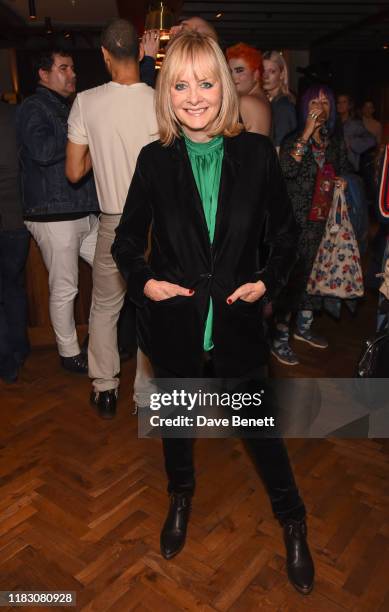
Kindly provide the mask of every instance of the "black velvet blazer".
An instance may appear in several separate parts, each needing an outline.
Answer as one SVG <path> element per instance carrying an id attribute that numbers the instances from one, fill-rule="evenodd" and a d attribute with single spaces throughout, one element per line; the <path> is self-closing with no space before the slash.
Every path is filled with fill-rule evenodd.
<path id="1" fill-rule="evenodd" d="M 154 367 L 168 371 L 178 377 L 201 377 L 204 327 L 211 295 L 213 300 L 214 313 L 213 324 L 214 357 L 216 373 L 224 377 L 238 377 L 267 362 L 268 350 L 264 337 L 262 318 L 262 299 L 252 304 L 239 300 L 230 306 L 226 302 L 227 297 L 241 284 L 261 280 L 266 284 L 267 294 L 271 299 L 284 285 L 295 260 L 296 225 L 275 150 L 268 138 L 250 133 L 243 133 L 236 137 L 224 139 L 224 152 L 214 240 L 211 245 L 201 202 L 184 142 L 177 138 L 171 146 L 162 146 L 158 140 L 144 147 L 140 154 L 112 251 L 115 260 L 127 283 L 129 296 L 138 306 L 138 326 L 140 346 L 149 356 Z M 178 296 L 156 302 L 145 297 L 143 291 L 145 283 L 152 278 L 179 284 L 196 292 L 192 297 Z M 151 226 L 151 255 L 145 257 Z M 265 246 L 267 255 L 265 263 L 260 261 Z"/>

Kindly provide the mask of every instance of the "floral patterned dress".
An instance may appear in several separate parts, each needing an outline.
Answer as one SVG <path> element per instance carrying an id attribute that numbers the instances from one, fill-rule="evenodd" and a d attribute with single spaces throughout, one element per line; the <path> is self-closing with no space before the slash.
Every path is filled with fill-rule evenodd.
<path id="1" fill-rule="evenodd" d="M 297 162 L 291 154 L 299 134 L 295 132 L 284 140 L 280 150 L 280 161 L 288 192 L 300 231 L 298 243 L 298 260 L 292 273 L 288 284 L 279 297 L 276 306 L 277 311 L 281 313 L 294 312 L 304 309 L 312 310 L 321 308 L 322 298 L 306 294 L 306 287 L 319 246 L 325 229 L 326 221 L 309 221 L 308 217 L 311 209 L 312 199 L 314 193 L 318 168 L 319 168 L 310 145 L 301 162 Z M 336 136 L 332 136 L 325 150 L 325 162 L 331 164 L 335 170 L 337 176 L 353 171 L 348 161 L 344 140 Z"/>

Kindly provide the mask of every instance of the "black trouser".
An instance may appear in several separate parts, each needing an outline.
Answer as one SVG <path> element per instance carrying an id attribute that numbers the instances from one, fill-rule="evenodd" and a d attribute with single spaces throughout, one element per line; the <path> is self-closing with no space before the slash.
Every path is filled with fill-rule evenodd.
<path id="1" fill-rule="evenodd" d="M 299 494 L 295 481 L 285 445 L 281 438 L 248 438 L 243 441 L 263 482 L 269 496 L 274 514 L 282 524 L 290 520 L 302 520 L 306 513 L 304 504 Z M 193 450 L 194 440 L 182 438 L 163 438 L 163 446 L 169 493 L 186 493 L 193 496 L 195 486 L 195 474 L 193 458 Z M 211 372 L 209 361 L 203 375 L 209 379 Z M 156 377 L 167 377 L 167 373 L 158 372 Z"/>
<path id="2" fill-rule="evenodd" d="M 27 331 L 27 299 L 24 278 L 30 237 L 28 232 L 24 226 L 16 230 L 0 230 L 0 375 L 8 375 L 15 372 L 22 364 L 30 351 L 30 346 Z"/>

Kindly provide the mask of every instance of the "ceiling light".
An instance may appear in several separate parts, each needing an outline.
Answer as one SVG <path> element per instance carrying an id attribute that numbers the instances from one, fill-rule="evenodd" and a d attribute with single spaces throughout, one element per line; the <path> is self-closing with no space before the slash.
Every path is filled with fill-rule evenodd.
<path id="1" fill-rule="evenodd" d="M 174 23 L 174 17 L 172 11 L 164 5 L 163 1 L 160 1 L 158 8 L 150 9 L 146 16 L 145 23 L 145 31 L 155 29 L 159 30 L 160 36 L 160 47 L 159 51 L 162 52 L 170 38 L 170 30 Z M 158 63 L 156 67 L 158 70 Z"/>
<path id="2" fill-rule="evenodd" d="M 220 12 L 216 14 L 216 19 L 220 19 L 222 17 L 222 13 Z"/>
<path id="3" fill-rule="evenodd" d="M 29 12 L 29 19 L 32 20 L 36 20 L 37 18 L 35 2 L 35 0 L 28 0 Z"/>
<path id="4" fill-rule="evenodd" d="M 145 23 L 145 30 L 159 29 L 161 32 L 165 30 L 170 30 L 174 23 L 173 13 L 169 8 L 164 6 L 163 2 L 161 2 L 158 8 L 149 11 L 146 16 Z"/>

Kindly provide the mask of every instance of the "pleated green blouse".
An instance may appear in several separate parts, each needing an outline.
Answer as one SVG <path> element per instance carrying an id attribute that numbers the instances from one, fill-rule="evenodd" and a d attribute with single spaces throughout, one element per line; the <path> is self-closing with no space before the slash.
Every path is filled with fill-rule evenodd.
<path id="1" fill-rule="evenodd" d="M 223 157 L 224 149 L 222 136 L 218 136 L 205 143 L 200 143 L 194 142 L 188 138 L 184 134 L 184 138 L 194 177 L 202 203 L 211 245 L 213 242 L 215 229 L 219 190 Z M 205 351 L 211 350 L 214 346 L 212 337 L 213 325 L 213 308 L 212 299 L 210 299 L 204 333 L 203 346 Z"/>

